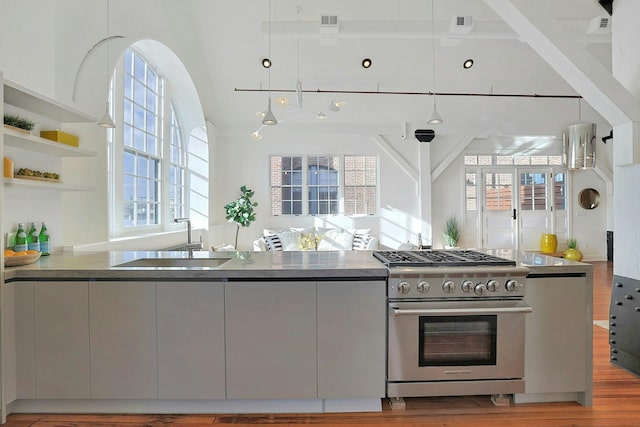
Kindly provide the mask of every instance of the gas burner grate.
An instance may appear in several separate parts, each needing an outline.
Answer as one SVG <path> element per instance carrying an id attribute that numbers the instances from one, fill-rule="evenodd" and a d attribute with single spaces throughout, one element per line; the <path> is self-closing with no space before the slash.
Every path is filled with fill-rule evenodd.
<path id="1" fill-rule="evenodd" d="M 373 255 L 384 264 L 388 267 L 445 267 L 468 266 L 516 266 L 515 261 L 471 250 L 433 250 L 429 251 L 374 251 Z"/>

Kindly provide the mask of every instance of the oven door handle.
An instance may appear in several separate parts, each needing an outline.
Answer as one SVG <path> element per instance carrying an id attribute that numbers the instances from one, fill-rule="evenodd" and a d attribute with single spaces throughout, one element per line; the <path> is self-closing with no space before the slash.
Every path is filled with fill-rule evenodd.
<path id="1" fill-rule="evenodd" d="M 491 315 L 492 314 L 515 313 L 531 313 L 533 309 L 529 306 L 507 307 L 485 308 L 466 308 L 462 309 L 458 308 L 409 309 L 402 309 L 395 306 L 391 306 L 392 312 L 394 316 L 403 315 L 468 315 L 472 314 L 476 315 L 483 314 Z"/>

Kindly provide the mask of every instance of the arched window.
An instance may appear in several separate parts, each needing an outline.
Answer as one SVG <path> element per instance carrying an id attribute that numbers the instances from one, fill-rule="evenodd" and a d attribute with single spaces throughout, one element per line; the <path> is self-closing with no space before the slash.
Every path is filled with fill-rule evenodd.
<path id="1" fill-rule="evenodd" d="M 169 163 L 169 204 L 170 218 L 185 217 L 185 179 L 186 157 L 186 151 L 184 148 L 182 136 L 182 130 L 179 123 L 175 107 L 171 102 L 170 111 L 170 139 L 169 144 L 170 148 Z"/>
<path id="2" fill-rule="evenodd" d="M 110 197 L 112 205 L 111 238 L 142 235 L 176 229 L 173 219 L 190 215 L 189 167 L 188 142 L 193 137 L 183 129 L 179 106 L 174 100 L 174 95 L 179 97 L 181 93 L 171 93 L 172 83 L 154 63 L 143 52 L 132 47 L 125 51 L 121 67 L 115 70 L 113 90 L 115 128 L 111 133 L 111 167 L 112 175 Z"/>

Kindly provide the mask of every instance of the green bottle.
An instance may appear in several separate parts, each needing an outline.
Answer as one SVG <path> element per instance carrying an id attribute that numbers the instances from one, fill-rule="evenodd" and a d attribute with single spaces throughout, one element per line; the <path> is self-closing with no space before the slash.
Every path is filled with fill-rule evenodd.
<path id="1" fill-rule="evenodd" d="M 39 235 L 35 225 L 35 222 L 31 222 L 31 226 L 29 232 L 27 236 L 27 240 L 28 250 L 31 250 L 40 251 Z"/>
<path id="2" fill-rule="evenodd" d="M 40 250 L 42 256 L 46 256 L 50 254 L 50 238 L 49 233 L 46 226 L 46 224 L 43 220 L 39 236 Z"/>
<path id="3" fill-rule="evenodd" d="M 15 240 L 14 251 L 17 252 L 25 251 L 28 249 L 27 242 L 27 235 L 24 229 L 24 225 L 23 223 L 19 223 L 17 232 Z"/>

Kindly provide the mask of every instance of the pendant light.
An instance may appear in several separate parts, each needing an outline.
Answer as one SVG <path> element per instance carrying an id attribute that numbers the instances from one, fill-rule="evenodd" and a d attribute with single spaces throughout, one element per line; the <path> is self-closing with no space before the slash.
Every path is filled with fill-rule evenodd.
<path id="1" fill-rule="evenodd" d="M 100 127 L 107 128 L 116 128 L 115 124 L 110 114 L 109 97 L 110 90 L 109 67 L 109 22 L 110 0 L 106 0 L 106 5 L 106 60 L 106 69 L 107 91 L 107 100 L 104 114 L 97 123 Z"/>
<path id="2" fill-rule="evenodd" d="M 435 64 L 435 29 L 434 6 L 434 0 L 431 0 L 431 7 L 432 29 L 432 56 L 433 54 L 432 63 L 432 72 L 433 88 L 435 92 L 436 79 L 435 74 L 436 67 Z M 436 96 L 434 92 L 433 99 L 433 111 L 430 119 L 427 123 L 430 125 L 436 125 L 444 122 L 437 110 L 436 103 Z"/>
<path id="3" fill-rule="evenodd" d="M 272 111 L 271 106 L 271 66 L 268 69 L 268 86 L 269 84 L 268 93 L 268 106 L 264 117 L 261 124 L 268 125 L 276 125 L 278 122 Z M 271 58 L 271 0 L 269 0 L 269 26 L 268 49 L 268 54 L 270 60 Z"/>

